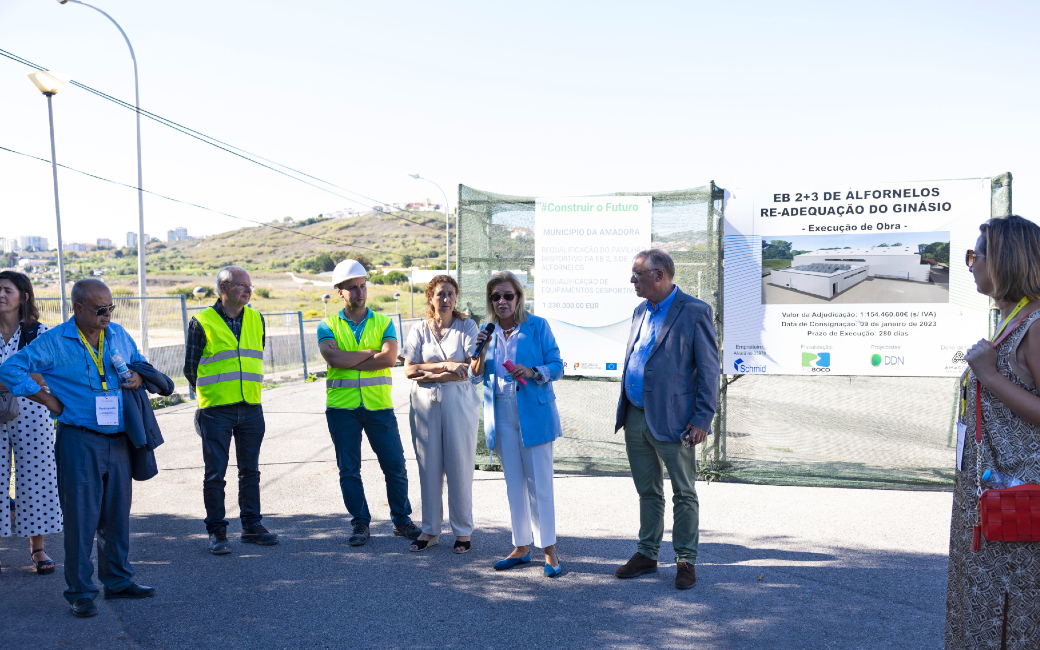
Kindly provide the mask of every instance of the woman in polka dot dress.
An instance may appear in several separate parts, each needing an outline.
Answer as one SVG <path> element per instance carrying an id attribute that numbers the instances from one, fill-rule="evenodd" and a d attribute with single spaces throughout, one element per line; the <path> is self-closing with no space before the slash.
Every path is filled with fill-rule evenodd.
<path id="1" fill-rule="evenodd" d="M 44 550 L 44 535 L 62 532 L 63 518 L 58 496 L 54 450 L 55 434 L 52 418 L 45 406 L 24 398 L 19 398 L 20 416 L 5 424 L 0 424 L 0 484 L 5 492 L 0 494 L 0 537 L 12 536 L 29 537 L 31 558 L 39 574 L 54 573 L 54 563 Z M 18 352 L 23 331 L 38 323 L 39 316 L 31 283 L 25 274 L 4 270 L 0 275 L 0 364 Z M 11 502 L 6 493 L 8 489 L 13 455 L 15 469 L 16 508 L 11 512 Z M 37 337 L 49 328 L 39 323 Z M 43 385 L 41 377 L 33 376 Z"/>

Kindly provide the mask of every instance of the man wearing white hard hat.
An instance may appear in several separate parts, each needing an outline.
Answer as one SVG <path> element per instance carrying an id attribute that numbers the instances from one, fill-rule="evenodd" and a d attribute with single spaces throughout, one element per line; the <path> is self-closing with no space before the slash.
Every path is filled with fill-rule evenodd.
<path id="1" fill-rule="evenodd" d="M 321 354 L 328 364 L 326 383 L 326 417 L 335 449 L 344 504 L 352 517 L 352 533 L 347 543 L 354 546 L 362 546 L 369 540 L 371 518 L 361 478 L 361 436 L 363 430 L 384 474 L 394 535 L 414 540 L 421 534 L 421 529 L 412 522 L 404 452 L 391 398 L 391 368 L 396 364 L 398 351 L 395 328 L 390 317 L 375 313 L 367 307 L 367 271 L 358 261 L 347 259 L 339 263 L 333 271 L 332 282 L 344 302 L 344 309 L 327 317 L 320 325 L 317 332 Z"/>

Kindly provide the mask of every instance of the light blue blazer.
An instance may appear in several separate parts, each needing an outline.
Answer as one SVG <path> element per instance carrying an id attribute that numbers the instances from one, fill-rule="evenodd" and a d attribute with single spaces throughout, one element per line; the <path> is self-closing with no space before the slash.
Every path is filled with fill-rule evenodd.
<path id="1" fill-rule="evenodd" d="M 516 395 L 522 442 L 525 447 L 531 447 L 556 440 L 562 433 L 552 382 L 561 379 L 563 375 L 563 362 L 553 334 L 546 320 L 529 314 L 513 336 L 517 337 L 517 354 L 514 363 L 533 369 L 544 366 L 548 371 L 548 380 L 541 384 L 528 378 L 526 387 L 517 382 Z M 483 383 L 484 430 L 486 446 L 491 450 L 495 449 L 496 438 L 494 393 L 497 365 L 495 356 L 498 352 L 496 335 L 488 344 L 484 375 L 471 378 L 472 383 Z"/>

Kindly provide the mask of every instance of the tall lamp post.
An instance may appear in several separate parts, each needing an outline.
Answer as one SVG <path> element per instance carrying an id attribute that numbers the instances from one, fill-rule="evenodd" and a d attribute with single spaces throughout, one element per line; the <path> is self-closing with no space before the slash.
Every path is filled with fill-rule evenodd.
<path id="1" fill-rule="evenodd" d="M 444 198 L 445 227 L 446 243 L 446 262 L 445 267 L 448 275 L 450 276 L 450 255 L 449 232 L 449 217 L 448 202 L 446 194 L 442 188 L 435 182 L 427 178 L 422 177 L 418 174 L 409 174 L 410 177 L 419 180 L 424 180 L 431 183 L 441 191 Z"/>
<path id="2" fill-rule="evenodd" d="M 147 355 L 149 350 L 148 337 L 147 297 L 145 255 L 147 243 L 144 226 L 142 166 L 138 71 L 136 57 L 132 46 L 126 34 L 118 23 L 112 17 L 102 10 L 92 5 L 85 3 L 80 0 L 57 0 L 61 5 L 70 2 L 94 9 L 103 15 L 116 26 L 128 46 L 133 63 L 134 72 L 137 145 L 138 193 L 139 215 L 138 251 L 140 311 L 140 350 L 143 355 Z"/>
<path id="3" fill-rule="evenodd" d="M 69 82 L 69 78 L 59 74 L 48 71 L 38 71 L 27 75 L 33 83 L 47 98 L 49 119 L 55 208 L 56 218 L 58 247 L 58 265 L 62 322 L 68 320 L 68 309 L 66 297 L 65 276 L 63 258 L 63 244 L 61 228 L 57 170 L 52 101 L 52 97 Z"/>

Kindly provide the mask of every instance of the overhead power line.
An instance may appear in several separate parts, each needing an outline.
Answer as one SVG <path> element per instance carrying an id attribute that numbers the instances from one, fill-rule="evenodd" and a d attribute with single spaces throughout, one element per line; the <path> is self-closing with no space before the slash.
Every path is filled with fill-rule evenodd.
<path id="1" fill-rule="evenodd" d="M 202 142 L 269 170 L 333 195 L 363 206 L 370 206 L 359 200 L 334 191 L 293 175 L 296 174 L 344 191 L 371 202 L 381 205 L 389 205 L 381 201 L 266 158 L 189 128 L 144 109 L 139 109 L 132 104 L 76 81 L 72 80 L 70 84 L 132 111 L 139 111 L 141 115 Z M 21 64 L 40 70 L 45 70 L 46 68 L 10 52 L 0 49 L 0 55 Z M 440 228 L 407 218 L 391 211 L 388 215 L 406 222 L 440 232 Z M 426 216 L 412 211 L 399 209 L 399 211 L 425 219 Z"/>
<path id="2" fill-rule="evenodd" d="M 381 250 L 349 243 L 341 240 L 306 233 L 293 229 L 279 226 L 235 215 L 190 202 L 163 195 L 143 188 L 142 191 L 155 197 L 196 208 L 231 218 L 290 233 L 295 235 L 323 241 L 340 245 L 350 248 L 366 250 L 381 255 L 390 254 L 404 257 L 405 253 Z M 112 180 L 58 163 L 57 166 L 85 176 L 130 189 L 139 190 L 136 186 Z M 1 146 L 1 150 L 49 164 L 50 160 Z"/>

